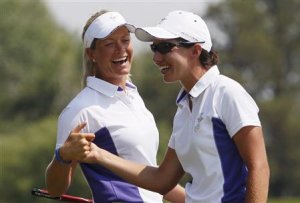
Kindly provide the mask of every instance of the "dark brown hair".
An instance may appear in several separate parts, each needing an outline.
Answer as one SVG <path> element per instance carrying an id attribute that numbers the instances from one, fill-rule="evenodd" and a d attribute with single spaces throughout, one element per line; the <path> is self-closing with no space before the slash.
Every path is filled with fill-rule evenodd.
<path id="1" fill-rule="evenodd" d="M 206 51 L 208 50 L 202 49 L 199 59 L 201 64 L 204 68 L 208 70 L 211 67 L 218 64 L 219 60 L 219 57 L 216 51 L 212 48 L 211 48 L 210 52 Z"/>
<path id="2" fill-rule="evenodd" d="M 218 64 L 219 60 L 219 57 L 216 51 L 215 51 L 212 46 L 210 52 L 202 48 L 201 53 L 199 57 L 199 60 L 202 66 L 207 70 L 213 66 Z M 179 43 L 183 43 L 184 47 L 186 47 L 186 48 L 194 46 L 195 43 L 196 45 L 196 42 L 190 42 L 187 40 L 182 38 L 178 38 L 177 40 Z M 185 43 L 187 44 L 184 44 Z"/>

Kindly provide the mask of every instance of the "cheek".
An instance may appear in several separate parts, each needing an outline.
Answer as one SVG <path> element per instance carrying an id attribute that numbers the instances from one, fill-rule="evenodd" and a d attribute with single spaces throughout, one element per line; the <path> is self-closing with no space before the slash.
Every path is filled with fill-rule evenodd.
<path id="1" fill-rule="evenodd" d="M 102 51 L 104 52 L 99 52 L 97 56 L 99 56 L 96 58 L 100 59 L 98 60 L 102 62 L 100 63 L 110 61 L 112 54 L 108 51 Z"/>
<path id="2" fill-rule="evenodd" d="M 132 62 L 133 56 L 133 50 L 132 46 L 130 47 L 128 47 L 126 51 L 130 62 L 131 60 Z"/>

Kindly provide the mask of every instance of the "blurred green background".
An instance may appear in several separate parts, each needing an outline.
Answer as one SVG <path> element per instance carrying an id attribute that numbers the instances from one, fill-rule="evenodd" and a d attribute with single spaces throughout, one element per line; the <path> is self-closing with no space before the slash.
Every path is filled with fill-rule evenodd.
<path id="1" fill-rule="evenodd" d="M 81 89 L 81 78 L 82 74 L 81 59 L 82 52 L 81 41 L 58 25 L 50 14 L 43 2 L 36 0 L 0 0 L 0 141 L 0 203 L 10 203 L 31 202 L 36 203 L 53 201 L 31 196 L 31 189 L 35 187 L 44 188 L 44 172 L 53 155 L 56 136 L 56 124 L 58 115 L 63 108 Z M 240 82 L 255 99 L 260 107 L 260 114 L 265 135 L 268 155 L 271 171 L 270 190 L 269 194 L 271 203 L 291 203 L 300 202 L 300 171 L 300 45 L 300 1 L 294 0 L 255 0 L 251 1 L 235 0 L 227 0 L 211 5 L 203 17 L 212 26 L 211 31 L 215 48 L 219 53 L 221 60 L 219 67 L 221 72 Z M 132 77 L 147 106 L 153 113 L 160 131 L 159 161 L 163 158 L 172 127 L 172 119 L 176 110 L 175 99 L 180 86 L 176 84 L 165 85 L 160 74 L 154 66 L 151 52 L 147 52 L 140 54 L 135 53 L 135 61 L 133 65 Z M 90 192 L 79 170 L 68 193 L 84 197 L 90 197 Z M 186 182 L 185 177 L 180 184 Z"/>

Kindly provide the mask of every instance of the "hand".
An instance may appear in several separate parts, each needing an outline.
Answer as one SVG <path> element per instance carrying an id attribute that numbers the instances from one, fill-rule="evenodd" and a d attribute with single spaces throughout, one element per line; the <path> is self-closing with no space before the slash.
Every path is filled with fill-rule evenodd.
<path id="1" fill-rule="evenodd" d="M 87 155 L 83 157 L 84 158 L 80 160 L 80 162 L 93 164 L 97 164 L 101 163 L 101 160 L 103 157 L 102 153 L 103 149 L 99 148 L 96 144 L 92 143 L 91 142 L 90 149 L 89 153 L 85 154 Z"/>
<path id="2" fill-rule="evenodd" d="M 71 132 L 69 136 L 63 146 L 61 147 L 60 152 L 61 157 L 65 160 L 73 160 L 80 161 L 84 159 L 89 153 L 91 150 L 91 146 L 93 139 L 94 141 L 95 135 L 92 133 L 83 133 L 79 132 L 86 126 L 86 122 L 75 127 Z"/>

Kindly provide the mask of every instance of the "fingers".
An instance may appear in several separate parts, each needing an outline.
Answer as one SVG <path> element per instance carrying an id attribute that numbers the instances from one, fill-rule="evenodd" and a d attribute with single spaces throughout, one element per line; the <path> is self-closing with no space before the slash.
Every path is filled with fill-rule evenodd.
<path id="1" fill-rule="evenodd" d="M 86 125 L 86 123 L 82 123 L 78 125 L 70 132 L 73 133 L 79 133 Z"/>
<path id="2" fill-rule="evenodd" d="M 95 134 L 91 133 L 83 133 L 82 135 L 86 140 L 90 142 L 94 140 L 95 138 Z"/>
<path id="3" fill-rule="evenodd" d="M 83 137 L 87 140 L 89 141 L 93 141 L 95 137 L 96 136 L 92 133 L 80 133 L 80 132 L 86 125 L 86 123 L 83 123 L 78 125 L 71 131 L 70 135 L 71 134 L 76 136 L 80 136 Z"/>
<path id="4" fill-rule="evenodd" d="M 81 132 L 83 128 L 85 128 L 87 124 L 85 123 L 84 123 L 77 125 L 70 133 L 70 134 L 64 145 L 67 146 L 69 152 L 72 159 L 79 161 L 86 158 L 89 154 L 91 151 L 91 146 L 92 142 L 95 138 L 95 134 L 91 133 L 83 133 Z"/>

